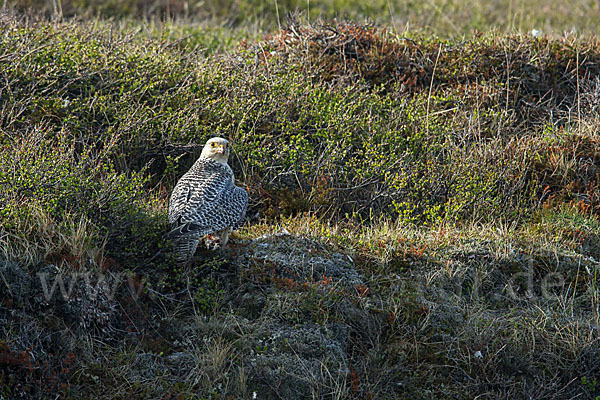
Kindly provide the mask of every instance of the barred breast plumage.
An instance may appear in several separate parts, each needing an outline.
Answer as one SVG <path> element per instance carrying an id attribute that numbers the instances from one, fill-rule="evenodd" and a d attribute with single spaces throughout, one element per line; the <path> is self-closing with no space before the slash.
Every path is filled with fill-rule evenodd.
<path id="1" fill-rule="evenodd" d="M 214 138 L 208 141 L 201 156 L 187 173 L 183 175 L 176 185 L 172 193 L 169 204 L 169 221 L 172 226 L 168 236 L 174 240 L 176 256 L 179 261 L 187 263 L 192 258 L 201 239 L 206 235 L 217 233 L 220 247 L 225 245 L 232 230 L 239 228 L 244 223 L 248 201 L 247 191 L 235 185 L 233 172 L 227 163 L 228 149 L 226 139 Z M 225 147 L 219 152 L 218 148 L 219 144 Z"/>

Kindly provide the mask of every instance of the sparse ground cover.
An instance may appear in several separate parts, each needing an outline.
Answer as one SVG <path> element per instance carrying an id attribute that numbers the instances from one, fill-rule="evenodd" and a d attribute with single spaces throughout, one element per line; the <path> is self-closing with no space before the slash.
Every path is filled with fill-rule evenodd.
<path id="1" fill-rule="evenodd" d="M 535 37 L 525 34 L 492 32 L 442 39 L 429 35 L 431 27 L 398 32 L 398 20 L 383 19 L 389 28 L 361 23 L 280 18 L 283 27 L 261 32 L 274 17 L 249 3 L 234 4 L 258 11 L 252 27 L 186 19 L 164 22 L 128 20 L 47 21 L 5 11 L 0 20 L 0 398 L 246 398 L 442 398 L 595 398 L 600 396 L 599 297 L 597 276 L 600 270 L 600 152 L 599 147 L 600 43 L 592 36 L 570 34 Z M 215 134 L 231 137 L 236 149 L 230 160 L 239 182 L 251 193 L 249 221 L 228 249 L 219 253 L 201 252 L 191 270 L 177 269 L 164 240 L 167 195 L 180 175 L 192 164 L 205 140 Z M 453 22 L 455 31 L 440 27 L 438 34 L 463 34 L 471 22 L 458 26 L 460 12 L 432 17 Z M 504 13 L 532 24 L 524 4 Z M 63 1 L 64 15 L 80 6 L 91 14 L 105 11 Z M 459 11 L 463 4 L 429 4 L 433 7 Z M 552 26 L 563 28 L 576 13 L 568 13 Z M 590 18 L 597 9 L 580 4 Z"/>
<path id="2" fill-rule="evenodd" d="M 473 30 L 486 32 L 493 28 L 505 33 L 538 31 L 557 34 L 574 31 L 584 34 L 597 33 L 597 22 L 600 18 L 600 7 L 595 1 L 566 0 L 559 3 L 547 0 L 532 0 L 528 1 L 506 0 L 477 1 L 447 0 L 416 1 L 404 0 L 373 0 L 368 2 L 355 0 L 316 0 L 310 1 L 288 0 L 269 1 L 259 0 L 194 1 L 182 0 L 115 0 L 105 1 L 83 0 L 63 0 L 50 2 L 42 0 L 7 0 L 6 4 L 14 7 L 26 14 L 35 15 L 93 18 L 99 17 L 119 20 L 133 18 L 166 19 L 208 22 L 214 30 L 214 25 L 246 28 L 274 29 L 286 24 L 286 16 L 291 12 L 302 12 L 312 21 L 322 18 L 329 20 L 336 18 L 362 22 L 369 20 L 392 27 L 398 31 L 409 30 L 444 36 L 472 35 Z"/>

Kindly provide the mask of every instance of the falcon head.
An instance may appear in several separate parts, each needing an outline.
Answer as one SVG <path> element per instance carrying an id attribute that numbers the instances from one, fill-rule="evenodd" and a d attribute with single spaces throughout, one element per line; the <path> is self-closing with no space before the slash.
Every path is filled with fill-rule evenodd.
<path id="1" fill-rule="evenodd" d="M 213 137 L 207 141 L 203 149 L 200 157 L 214 160 L 218 162 L 226 164 L 228 159 L 229 153 L 229 141 L 223 138 L 217 137 Z"/>

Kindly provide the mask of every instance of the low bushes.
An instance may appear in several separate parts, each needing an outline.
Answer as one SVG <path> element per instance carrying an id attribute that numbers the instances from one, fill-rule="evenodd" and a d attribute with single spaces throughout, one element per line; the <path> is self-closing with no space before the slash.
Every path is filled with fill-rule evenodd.
<path id="1" fill-rule="evenodd" d="M 583 165 L 574 176 L 553 177 L 556 142 L 582 142 L 581 149 L 590 148 L 597 114 L 599 47 L 596 41 L 551 40 L 546 38 L 480 36 L 465 42 L 442 42 L 419 38 L 399 38 L 375 27 L 342 22 L 310 26 L 291 21 L 287 28 L 254 44 L 244 43 L 230 55 L 205 56 L 190 49 L 143 38 L 128 31 L 116 32 L 86 24 L 26 22 L 5 15 L 0 22 L 4 30 L 0 50 L 3 75 L 2 119 L 5 145 L 30 140 L 31 126 L 43 126 L 45 146 L 59 146 L 53 155 L 78 165 L 89 154 L 95 155 L 104 169 L 102 176 L 146 188 L 154 186 L 163 200 L 179 176 L 193 163 L 207 137 L 220 135 L 232 138 L 235 150 L 231 162 L 238 178 L 250 190 L 253 209 L 267 216 L 313 211 L 335 217 L 357 216 L 363 219 L 383 215 L 418 223 L 499 217 L 513 219 L 537 207 L 550 190 L 560 190 L 565 200 L 581 199 L 594 211 L 599 204 L 593 193 L 597 160 L 590 152 L 574 151 L 562 155 L 564 164 Z M 72 204 L 71 194 L 59 195 L 55 201 Z M 35 173 L 23 171 L 22 180 Z M 94 181 L 97 174 L 82 177 Z"/>

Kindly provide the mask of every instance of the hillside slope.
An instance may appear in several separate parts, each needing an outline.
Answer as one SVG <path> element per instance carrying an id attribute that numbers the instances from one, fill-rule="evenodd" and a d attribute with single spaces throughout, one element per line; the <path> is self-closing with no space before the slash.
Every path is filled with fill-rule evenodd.
<path id="1" fill-rule="evenodd" d="M 600 395 L 599 299 L 597 275 L 600 268 L 600 154 L 599 150 L 600 44 L 593 38 L 480 35 L 458 42 L 415 35 L 399 36 L 380 27 L 344 22 L 308 24 L 292 20 L 283 28 L 258 40 L 242 40 L 225 51 L 204 28 L 164 26 L 162 32 L 145 32 L 109 22 L 47 22 L 5 13 L 0 22 L 0 398 L 253 398 L 413 398 L 593 398 Z M 200 251 L 191 269 L 177 269 L 164 238 L 168 193 L 196 158 L 205 140 L 214 135 L 230 137 L 235 148 L 230 161 L 239 183 L 247 187 L 251 200 L 248 222 L 223 252 Z"/>

